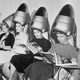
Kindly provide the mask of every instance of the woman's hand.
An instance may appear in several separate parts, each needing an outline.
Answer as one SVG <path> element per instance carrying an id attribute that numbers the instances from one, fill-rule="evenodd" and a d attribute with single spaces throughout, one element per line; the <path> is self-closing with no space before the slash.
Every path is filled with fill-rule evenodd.
<path id="1" fill-rule="evenodd" d="M 41 47 L 39 45 L 37 48 L 38 52 L 42 52 L 43 51 Z"/>

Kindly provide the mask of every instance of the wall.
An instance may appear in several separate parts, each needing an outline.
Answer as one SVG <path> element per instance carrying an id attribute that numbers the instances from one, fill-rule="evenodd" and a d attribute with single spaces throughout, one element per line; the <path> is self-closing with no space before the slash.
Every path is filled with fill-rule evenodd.
<path id="1" fill-rule="evenodd" d="M 50 24 L 51 27 L 52 25 L 52 24 L 55 18 L 61 9 L 65 4 L 71 4 L 73 6 L 75 15 L 75 19 L 77 27 L 77 46 L 80 47 L 80 36 L 79 38 L 80 31 L 80 27 L 79 29 L 80 21 L 79 23 L 80 19 L 79 17 L 80 15 L 80 0 L 0 0 L 0 19 L 1 21 L 9 15 L 15 12 L 20 4 L 24 2 L 27 3 L 29 10 L 30 14 L 35 10 L 36 10 L 41 6 L 45 6 L 47 8 L 48 12 L 48 16 Z"/>

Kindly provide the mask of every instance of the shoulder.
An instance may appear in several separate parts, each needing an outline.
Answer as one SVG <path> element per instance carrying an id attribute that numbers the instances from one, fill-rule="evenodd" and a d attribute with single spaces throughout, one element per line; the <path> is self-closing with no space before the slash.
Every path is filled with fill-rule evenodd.
<path id="1" fill-rule="evenodd" d="M 42 40 L 43 40 L 50 43 L 51 42 L 47 39 L 43 37 Z"/>
<path id="2" fill-rule="evenodd" d="M 59 47 L 60 45 L 61 44 L 57 43 L 51 46 L 55 47 Z"/>
<path id="3" fill-rule="evenodd" d="M 74 45 L 73 47 L 69 42 L 67 45 L 69 48 L 75 49 Z"/>
<path id="4" fill-rule="evenodd" d="M 54 46 L 53 43 L 50 49 L 49 48 L 49 52 L 55 51 L 53 50 L 59 47 L 59 44 L 56 43 Z"/>
<path id="5" fill-rule="evenodd" d="M 76 48 L 69 43 L 67 46 L 68 49 L 73 52 L 76 52 Z"/>
<path id="6" fill-rule="evenodd" d="M 14 36 L 10 31 L 9 34 L 9 35 Z"/>

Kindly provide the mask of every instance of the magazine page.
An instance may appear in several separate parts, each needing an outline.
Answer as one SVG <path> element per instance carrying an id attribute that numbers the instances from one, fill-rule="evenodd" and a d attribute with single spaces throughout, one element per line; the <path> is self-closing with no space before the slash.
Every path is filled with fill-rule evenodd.
<path id="1" fill-rule="evenodd" d="M 57 53 L 53 53 L 55 54 L 55 62 L 56 66 L 70 66 L 77 65 L 77 63 L 75 62 L 71 62 L 73 61 L 69 59 L 56 54 Z"/>
<path id="2" fill-rule="evenodd" d="M 54 51 L 53 53 L 49 52 L 41 52 L 42 55 L 48 59 L 51 63 L 55 63 L 56 66 L 76 66 L 78 64 L 75 62 L 73 62 L 69 59 L 67 59 L 59 55 L 57 55 Z"/>
<path id="3" fill-rule="evenodd" d="M 38 52 L 37 48 L 33 46 L 33 43 L 28 43 L 27 46 L 33 54 L 36 54 Z"/>
<path id="4" fill-rule="evenodd" d="M 49 52 L 41 52 L 41 53 L 49 62 L 53 64 L 54 62 L 55 64 L 55 60 L 54 51 L 53 53 Z"/>

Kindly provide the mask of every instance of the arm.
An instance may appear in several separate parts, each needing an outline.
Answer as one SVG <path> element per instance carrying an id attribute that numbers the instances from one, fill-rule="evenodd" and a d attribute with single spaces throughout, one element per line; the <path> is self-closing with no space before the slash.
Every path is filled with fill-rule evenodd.
<path id="1" fill-rule="evenodd" d="M 11 50 L 11 46 L 4 46 L 3 49 L 7 50 Z"/>
<path id="2" fill-rule="evenodd" d="M 74 47 L 73 46 L 70 50 L 71 55 L 71 59 L 72 63 L 76 63 L 77 61 L 77 55 L 78 53 Z"/>

